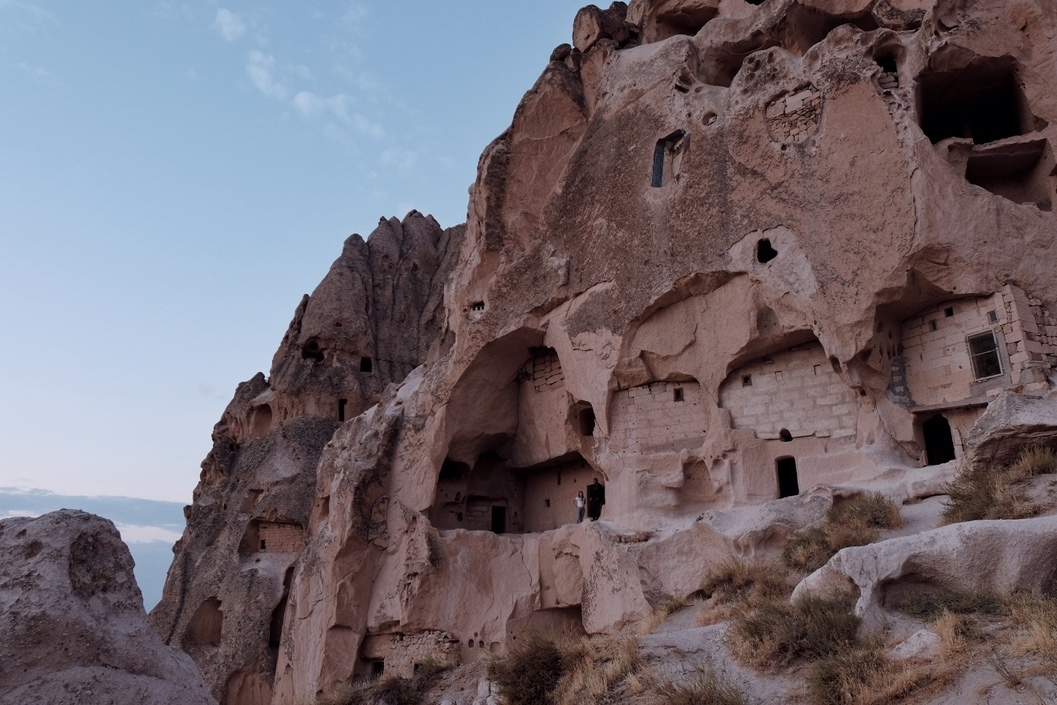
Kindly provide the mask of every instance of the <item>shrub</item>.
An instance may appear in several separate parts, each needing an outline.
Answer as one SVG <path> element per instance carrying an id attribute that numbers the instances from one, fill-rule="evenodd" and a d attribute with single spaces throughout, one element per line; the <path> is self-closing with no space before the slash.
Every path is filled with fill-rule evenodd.
<path id="1" fill-rule="evenodd" d="M 555 642 L 537 633 L 529 632 L 522 635 L 506 657 L 492 661 L 489 665 L 489 678 L 498 685 L 499 692 L 507 705 L 541 705 L 552 701 L 551 696 L 565 671 L 565 662 L 560 648 Z"/>
<path id="2" fill-rule="evenodd" d="M 859 620 L 852 612 L 850 603 L 844 599 L 809 596 L 794 603 L 773 600 L 736 612 L 729 634 L 732 651 L 742 660 L 758 667 L 782 668 L 800 660 L 817 660 L 855 647 Z"/>
<path id="3" fill-rule="evenodd" d="M 1013 622 L 1019 629 L 1019 633 L 1015 639 L 1015 646 L 1020 652 L 1034 654 L 1052 666 L 1057 664 L 1057 598 L 1050 596 L 1044 596 L 1025 594 L 1017 594 L 1010 599 L 1011 614 Z"/>
<path id="4" fill-rule="evenodd" d="M 783 552 L 783 560 L 790 567 L 813 571 L 821 567 L 836 553 L 843 548 L 868 544 L 877 540 L 879 529 L 897 528 L 903 524 L 899 509 L 892 501 L 878 493 L 862 493 L 850 499 L 835 503 L 830 509 L 823 524 L 800 533 L 789 542 Z"/>
<path id="5" fill-rule="evenodd" d="M 1015 461 L 1005 468 L 994 469 L 978 464 L 967 468 L 945 487 L 948 498 L 942 515 L 946 524 L 984 519 L 1017 519 L 1030 517 L 1038 513 L 1039 508 L 1028 500 L 1019 483 L 1037 475 L 1057 472 L 1057 455 L 1049 448 L 1033 446 L 1022 450 Z"/>
<path id="6" fill-rule="evenodd" d="M 945 681 L 950 676 L 945 672 L 938 672 L 931 665 L 887 661 L 878 643 L 872 643 L 850 651 L 829 656 L 813 664 L 807 678 L 808 691 L 813 701 L 819 705 L 879 705 L 883 703 L 900 702 L 913 692 L 928 684 Z"/>

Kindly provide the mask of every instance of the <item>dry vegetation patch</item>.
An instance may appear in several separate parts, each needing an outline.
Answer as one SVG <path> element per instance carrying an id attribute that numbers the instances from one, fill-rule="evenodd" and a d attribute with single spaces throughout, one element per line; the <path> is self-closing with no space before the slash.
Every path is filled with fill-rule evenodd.
<path id="1" fill-rule="evenodd" d="M 750 705 L 751 700 L 733 683 L 711 668 L 702 672 L 688 681 L 676 684 L 672 683 L 665 683 L 659 686 L 656 691 L 661 703 L 668 705 Z"/>
<path id="2" fill-rule="evenodd" d="M 878 540 L 880 529 L 892 529 L 902 526 L 902 519 L 897 505 L 879 493 L 864 493 L 837 503 L 831 507 L 823 524 L 804 531 L 792 539 L 783 551 L 783 559 L 790 567 L 810 571 L 819 569 L 835 554 L 843 548 L 868 544 Z"/>
<path id="3" fill-rule="evenodd" d="M 426 694 L 437 679 L 448 667 L 433 661 L 426 661 L 416 667 L 415 674 L 410 678 L 387 676 L 362 680 L 353 684 L 342 685 L 317 699 L 315 705 L 377 705 L 381 703 L 388 705 L 422 705 Z"/>
<path id="4" fill-rule="evenodd" d="M 1040 511 L 1040 507 L 1029 499 L 1025 490 L 1024 481 L 1039 475 L 1057 473 L 1057 454 L 1050 448 L 1034 446 L 1022 450 L 1015 462 L 1003 468 L 992 468 L 977 464 L 967 468 L 945 487 L 948 498 L 942 515 L 946 524 L 985 519 L 1019 519 L 1034 516 Z"/>
<path id="5" fill-rule="evenodd" d="M 799 661 L 811 661 L 845 652 L 856 646 L 859 620 L 852 612 L 850 602 L 842 598 L 826 598 L 815 596 L 808 596 L 793 603 L 776 599 L 742 607 L 735 612 L 729 635 L 731 651 L 742 661 L 760 669 L 774 669 L 787 667 Z"/>

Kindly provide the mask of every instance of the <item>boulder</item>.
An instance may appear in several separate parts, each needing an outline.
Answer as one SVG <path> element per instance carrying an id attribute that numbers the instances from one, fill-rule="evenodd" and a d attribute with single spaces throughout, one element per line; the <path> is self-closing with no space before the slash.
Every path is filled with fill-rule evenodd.
<path id="1" fill-rule="evenodd" d="M 805 578 L 794 590 L 793 601 L 810 594 L 851 593 L 857 597 L 855 612 L 867 624 L 875 627 L 884 623 L 883 611 L 909 595 L 943 591 L 1008 594 L 1018 590 L 1035 591 L 1052 591 L 1057 581 L 1057 515 L 1031 519 L 983 521 L 960 523 L 917 534 L 841 550 L 824 566 Z"/>
<path id="2" fill-rule="evenodd" d="M 1035 446 L 1046 446 L 1057 449 L 1057 404 L 1053 399 L 1028 396 L 1011 392 L 1003 392 L 994 400 L 973 427 L 966 440 L 967 454 L 970 463 L 999 467 L 1012 463 L 1023 449 Z"/>
<path id="3" fill-rule="evenodd" d="M 13 518 L 0 521 L 0 705 L 63 705 L 143 703 L 153 705 L 216 705 L 192 659 L 177 649 L 167 646 L 149 625 L 133 572 L 133 559 L 111 521 L 79 511 L 62 510 L 36 518 Z"/>

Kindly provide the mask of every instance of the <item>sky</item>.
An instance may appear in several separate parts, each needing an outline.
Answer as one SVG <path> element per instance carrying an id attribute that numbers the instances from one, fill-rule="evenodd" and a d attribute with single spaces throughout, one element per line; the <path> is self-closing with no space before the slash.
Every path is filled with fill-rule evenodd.
<path id="1" fill-rule="evenodd" d="M 411 208 L 432 215 L 445 227 L 463 222 L 480 152 L 510 124 L 516 105 L 545 67 L 552 48 L 571 39 L 572 20 L 582 0 L 468 0 L 452 3 L 358 0 L 304 3 L 0 0 L 0 405 L 0 486 L 81 495 L 114 495 L 189 503 L 215 425 L 238 383 L 268 368 L 302 294 L 312 292 L 352 232 L 367 236 L 382 217 L 403 217 Z"/>

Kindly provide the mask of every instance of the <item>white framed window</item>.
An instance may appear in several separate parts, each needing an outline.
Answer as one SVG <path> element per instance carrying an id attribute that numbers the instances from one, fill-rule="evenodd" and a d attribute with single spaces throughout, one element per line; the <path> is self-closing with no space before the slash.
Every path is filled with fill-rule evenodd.
<path id="1" fill-rule="evenodd" d="M 1003 370 L 995 336 L 993 331 L 987 331 L 967 337 L 967 343 L 972 365 L 975 380 L 978 381 L 1002 375 Z"/>

